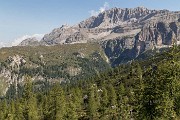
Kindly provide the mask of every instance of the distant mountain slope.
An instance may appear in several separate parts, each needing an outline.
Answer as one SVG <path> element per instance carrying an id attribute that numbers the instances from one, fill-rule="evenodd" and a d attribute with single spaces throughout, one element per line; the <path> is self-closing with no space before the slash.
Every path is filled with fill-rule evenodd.
<path id="1" fill-rule="evenodd" d="M 114 8 L 105 11 L 101 13 L 97 16 L 93 16 L 83 21 L 76 25 L 72 26 L 64 25 L 59 28 L 54 29 L 51 33 L 45 35 L 42 39 L 37 45 L 44 45 L 48 46 L 60 44 L 90 43 L 95 42 L 100 44 L 104 50 L 113 66 L 121 63 L 125 63 L 137 57 L 142 53 L 148 50 L 159 49 L 172 46 L 172 44 L 180 44 L 180 11 L 175 12 L 166 10 L 150 10 L 146 8 L 142 7 L 138 7 L 136 8 L 127 8 L 123 9 L 119 8 Z M 26 42 L 21 43 L 28 43 L 22 45 L 33 45 L 32 43 Z"/>
<path id="2" fill-rule="evenodd" d="M 40 45 L 38 40 L 34 37 L 30 38 L 28 38 L 22 41 L 18 46 L 39 46 Z"/>
<path id="3" fill-rule="evenodd" d="M 47 80 L 51 83 L 56 82 L 66 82 L 71 80 L 84 79 L 93 75 L 99 74 L 101 72 L 109 68 L 110 68 L 110 66 L 107 62 L 108 60 L 105 55 L 102 48 L 97 44 L 91 44 L 83 43 L 85 44 L 80 43 L 82 44 L 66 45 L 49 46 L 33 47 L 32 46 L 20 47 L 4 48 L 0 49 L 0 83 L 4 83 L 1 85 L 5 87 L 2 88 L 5 92 L 7 87 L 7 86 L 13 84 L 23 84 L 25 74 L 26 75 L 28 75 L 32 77 L 34 81 L 43 81 Z M 0 89 L 1 90 L 1 86 Z"/>
<path id="4" fill-rule="evenodd" d="M 146 8 L 142 7 L 138 7 L 136 8 L 127 8 L 123 9 L 119 8 L 114 8 L 105 11 L 96 16 L 91 17 L 86 20 L 83 21 L 76 25 L 72 26 L 63 25 L 62 27 L 54 29 L 51 33 L 45 35 L 43 39 L 41 41 L 42 44 L 49 45 L 59 44 L 70 43 L 82 42 L 95 41 L 99 41 L 113 39 L 124 36 L 133 35 L 135 36 L 141 30 L 144 25 L 152 24 L 156 24 L 159 22 L 163 22 L 170 23 L 176 21 L 180 18 L 180 12 L 173 12 L 166 10 L 150 10 Z"/>
<path id="5" fill-rule="evenodd" d="M 120 64 L 127 63 L 137 59 L 145 59 L 150 55 L 162 51 L 162 49 L 170 47 L 174 44 L 180 44 L 180 12 L 173 12 L 166 10 L 148 10 L 147 8 L 139 7 L 138 8 L 128 9 L 113 8 L 83 21 L 78 24 L 73 26 L 63 25 L 62 27 L 54 29 L 51 33 L 45 35 L 39 43 L 35 38 L 30 38 L 23 41 L 18 47 L 4 48 L 0 49 L 0 79 L 3 86 L 7 86 L 14 83 L 17 84 L 23 83 L 23 77 L 27 74 L 31 76 L 35 80 L 39 81 L 46 80 L 62 82 L 63 81 L 67 82 L 70 80 L 83 79 L 93 75 L 98 74 L 108 68 L 116 66 Z M 2 87 L 3 90 L 6 87 Z"/>

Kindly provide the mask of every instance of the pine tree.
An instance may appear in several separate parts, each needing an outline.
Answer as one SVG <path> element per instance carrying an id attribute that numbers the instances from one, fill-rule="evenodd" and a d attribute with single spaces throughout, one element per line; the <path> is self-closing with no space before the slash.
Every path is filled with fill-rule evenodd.
<path id="1" fill-rule="evenodd" d="M 49 94 L 45 94 L 47 95 L 44 95 L 41 107 L 41 109 L 43 116 L 42 114 L 43 120 L 49 120 L 51 115 L 50 107 L 51 105 L 51 98 Z"/>
<path id="2" fill-rule="evenodd" d="M 111 83 L 108 87 L 108 93 L 109 99 L 108 108 L 109 106 L 108 114 L 110 115 L 110 119 L 117 119 L 117 107 L 118 109 L 117 102 L 117 95 L 115 91 L 115 89 Z"/>
<path id="3" fill-rule="evenodd" d="M 6 99 L 2 101 L 1 100 L 0 109 L 0 120 L 4 120 L 8 118 L 8 105 Z"/>
<path id="4" fill-rule="evenodd" d="M 125 88 L 123 83 L 121 83 L 118 90 L 119 90 L 118 93 L 118 119 L 123 120 L 129 120 L 131 118 L 130 113 L 131 109 L 130 111 L 129 98 L 127 96 Z"/>
<path id="5" fill-rule="evenodd" d="M 32 84 L 31 79 L 30 77 L 26 76 L 25 80 L 26 82 L 24 87 L 23 96 L 23 100 L 24 110 L 23 112 L 25 119 L 32 120 L 39 120 L 40 116 L 39 118 L 37 103 L 37 100 L 35 95 L 32 90 L 33 88 Z"/>
<path id="6" fill-rule="evenodd" d="M 23 115 L 23 105 L 21 101 L 22 100 L 17 99 L 15 103 L 15 116 L 14 120 L 25 120 L 24 116 Z"/>
<path id="7" fill-rule="evenodd" d="M 11 103 L 8 108 L 9 112 L 8 111 L 9 115 L 8 113 L 8 119 L 12 120 L 15 119 L 15 105 L 14 101 L 11 101 Z"/>
<path id="8" fill-rule="evenodd" d="M 102 114 L 104 115 L 108 106 L 107 107 L 108 103 L 108 94 L 107 89 L 103 87 L 102 91 L 101 102 Z"/>
<path id="9" fill-rule="evenodd" d="M 127 120 L 131 119 L 131 115 L 130 111 L 131 111 L 129 103 L 128 105 L 129 100 L 127 96 L 123 96 L 120 101 L 118 109 L 118 119 L 123 120 Z"/>
<path id="10" fill-rule="evenodd" d="M 65 115 L 66 115 L 65 96 L 64 92 L 60 86 L 61 85 L 55 85 L 50 92 L 49 105 L 49 115 L 48 115 L 50 120 L 64 120 Z"/>
<path id="11" fill-rule="evenodd" d="M 78 88 L 74 88 L 76 89 L 72 89 L 72 95 L 73 93 L 72 100 L 74 102 L 76 109 L 76 113 L 78 116 L 82 116 L 83 113 L 82 108 L 83 99 L 82 98 L 82 91 Z"/>
<path id="12" fill-rule="evenodd" d="M 66 119 L 71 120 L 78 120 L 78 115 L 77 114 L 75 101 L 72 99 L 74 99 L 74 95 L 72 94 L 71 93 L 68 97 L 68 101 L 66 105 L 67 108 L 65 109 L 67 110 L 66 115 Z"/>
<path id="13" fill-rule="evenodd" d="M 176 114 L 174 110 L 175 106 L 174 105 L 176 92 L 178 87 L 177 86 L 178 83 L 176 78 L 176 74 L 173 73 L 174 69 L 176 69 L 175 66 L 168 62 L 164 62 L 166 63 L 164 64 L 159 67 L 158 66 L 153 67 L 147 71 L 144 75 L 145 76 L 144 81 L 144 89 L 142 92 L 143 95 L 139 101 L 141 101 L 140 105 L 138 112 L 140 113 L 138 114 L 140 119 L 144 119 L 145 118 L 150 120 L 157 119 L 174 119 L 176 118 Z"/>
<path id="14" fill-rule="evenodd" d="M 95 96 L 96 94 L 95 93 L 95 89 L 96 85 L 91 85 L 91 86 L 88 97 L 88 114 L 90 119 L 92 120 L 97 119 L 98 115 L 98 113 L 97 115 L 98 109 L 97 104 Z"/>

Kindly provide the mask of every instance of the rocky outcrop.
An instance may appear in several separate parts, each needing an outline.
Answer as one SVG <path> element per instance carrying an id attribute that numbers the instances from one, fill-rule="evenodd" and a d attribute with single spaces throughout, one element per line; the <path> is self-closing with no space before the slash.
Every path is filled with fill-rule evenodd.
<path id="1" fill-rule="evenodd" d="M 146 50 L 158 48 L 168 47 L 175 43 L 180 44 L 180 30 L 179 32 L 180 24 L 180 12 L 176 11 L 176 12 L 165 10 L 150 10 L 146 8 L 142 7 L 138 7 L 136 8 L 127 8 L 123 9 L 119 8 L 114 8 L 105 11 L 101 13 L 97 16 L 93 16 L 83 21 L 76 25 L 72 26 L 64 25 L 59 28 L 54 29 L 51 33 L 45 35 L 39 43 L 41 45 L 71 44 L 78 43 L 95 42 L 100 43 L 104 49 L 105 52 L 110 61 L 114 62 L 117 58 L 120 62 L 122 59 L 126 61 L 130 59 L 130 60 L 135 58 Z"/>
<path id="2" fill-rule="evenodd" d="M 24 77 L 23 76 L 19 76 L 20 68 L 22 66 L 25 64 L 26 64 L 26 60 L 22 57 L 24 56 L 17 55 L 13 55 L 15 56 L 9 56 L 6 62 L 7 62 L 6 66 L 2 66 L 1 64 L 0 76 L 4 78 L 8 88 L 3 92 L 6 93 L 9 87 L 13 84 L 15 85 L 15 87 L 16 91 L 13 92 L 17 92 L 17 88 L 18 84 L 22 83 L 24 81 Z"/>
<path id="3" fill-rule="evenodd" d="M 176 22 L 169 22 L 171 23 L 160 21 L 162 22 L 152 23 L 148 23 L 144 25 L 144 26 L 139 33 L 138 32 L 135 36 L 131 35 L 114 39 L 110 39 L 101 43 L 107 56 L 111 62 L 112 66 L 117 65 L 121 63 L 125 63 L 136 58 L 137 57 L 142 53 L 148 50 L 152 50 L 156 49 L 157 50 L 166 47 L 170 47 L 174 44 L 180 44 L 180 25 L 178 21 Z M 116 31 L 120 30 L 117 27 Z"/>
<path id="4" fill-rule="evenodd" d="M 54 29 L 51 33 L 45 35 L 42 39 L 40 43 L 44 45 L 50 45 L 61 44 L 66 43 L 66 41 L 69 37 L 78 32 L 78 29 L 76 28 L 71 27 L 67 25 L 63 25 L 62 27 Z"/>
<path id="5" fill-rule="evenodd" d="M 157 22 L 166 22 L 168 23 L 176 21 L 180 18 L 180 12 L 173 12 L 166 10 L 150 10 L 146 8 L 142 7 L 138 7 L 136 8 L 127 8 L 123 9 L 119 8 L 113 8 L 109 10 L 107 10 L 101 13 L 97 16 L 90 17 L 89 19 L 83 21 L 78 24 L 73 26 L 63 25 L 62 27 L 54 29 L 51 33 L 45 35 L 41 41 L 40 43 L 44 45 L 66 44 L 69 44 L 83 42 L 95 42 L 104 41 L 108 40 L 115 39 L 129 35 L 134 35 L 134 36 L 141 30 L 144 25 L 149 24 L 156 24 Z M 174 25 L 173 24 L 170 26 L 174 28 Z M 162 25 L 159 23 L 160 27 Z"/>
<path id="6" fill-rule="evenodd" d="M 34 37 L 32 38 L 28 38 L 22 41 L 18 46 L 39 46 L 40 45 L 38 40 Z"/>
<path id="7" fill-rule="evenodd" d="M 142 28 L 141 32 L 138 33 L 135 37 L 135 44 L 134 46 L 137 52 L 137 56 L 138 55 L 143 52 L 147 50 L 157 48 L 168 47 L 172 45 L 173 44 L 178 44 L 180 40 L 180 27 L 179 22 L 169 22 L 171 23 L 165 22 L 158 22 L 154 24 L 147 24 Z"/>
<path id="8" fill-rule="evenodd" d="M 135 38 L 134 40 L 133 36 L 128 36 L 124 37 L 120 37 L 115 39 L 104 41 L 101 43 L 103 47 L 105 53 L 109 59 L 112 64 L 116 59 L 120 57 L 122 53 L 123 53 L 127 50 L 129 50 L 133 49 Z M 131 54 L 129 57 L 132 56 Z M 128 54 L 127 55 L 128 57 Z"/>
<path id="9" fill-rule="evenodd" d="M 149 18 L 153 16 L 154 16 L 159 13 L 159 11 L 153 10 L 149 10 L 146 8 L 142 7 L 138 7 L 136 8 L 131 9 L 127 8 L 123 9 L 119 8 L 113 8 L 102 13 L 101 13 L 96 17 L 94 17 L 94 16 L 80 23 L 79 26 L 81 28 L 94 28 L 98 27 L 105 28 L 103 27 L 109 28 L 116 27 L 114 26 L 121 25 L 125 25 L 134 23 L 138 23 L 144 21 Z"/>

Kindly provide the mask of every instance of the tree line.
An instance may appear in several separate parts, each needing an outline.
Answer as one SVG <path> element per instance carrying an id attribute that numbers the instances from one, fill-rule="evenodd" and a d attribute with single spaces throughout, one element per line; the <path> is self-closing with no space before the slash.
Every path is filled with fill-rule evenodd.
<path id="1" fill-rule="evenodd" d="M 26 76 L 26 80 L 21 95 L 16 96 L 11 98 L 7 96 L 1 99 L 0 104 L 0 120 L 128 120 L 132 119 L 137 120 L 176 120 L 180 119 L 180 66 L 179 49 L 177 50 L 173 50 L 165 53 L 160 57 L 156 56 L 152 58 L 147 61 L 139 62 L 133 62 L 129 64 L 120 65 L 120 66 L 109 70 L 98 75 L 92 77 L 85 80 L 79 80 L 73 81 L 69 83 L 56 84 L 43 91 L 39 91 L 35 89 L 34 84 L 31 79 L 31 77 Z"/>

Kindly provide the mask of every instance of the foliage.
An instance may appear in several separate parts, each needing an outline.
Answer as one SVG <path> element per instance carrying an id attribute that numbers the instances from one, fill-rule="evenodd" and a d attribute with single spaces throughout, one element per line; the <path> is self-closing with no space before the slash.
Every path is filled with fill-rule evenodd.
<path id="1" fill-rule="evenodd" d="M 30 77 L 26 77 L 26 81 L 27 81 L 22 90 L 22 96 L 17 97 L 13 97 L 10 99 L 2 98 L 0 102 L 0 119 L 3 120 L 7 119 L 11 119 L 20 120 L 18 119 L 31 120 L 81 120 L 127 120 L 131 119 L 138 120 L 172 120 L 179 119 L 180 115 L 180 56 L 180 48 L 174 48 L 172 50 L 156 56 L 145 61 L 133 61 L 132 63 L 120 65 L 120 66 L 98 74 L 94 76 L 83 80 L 79 79 L 73 82 L 57 84 L 50 86 L 46 83 L 45 89 L 41 91 L 35 90 L 35 86 Z"/>

